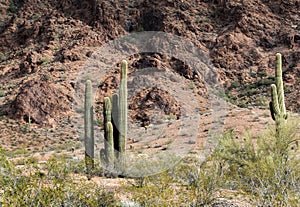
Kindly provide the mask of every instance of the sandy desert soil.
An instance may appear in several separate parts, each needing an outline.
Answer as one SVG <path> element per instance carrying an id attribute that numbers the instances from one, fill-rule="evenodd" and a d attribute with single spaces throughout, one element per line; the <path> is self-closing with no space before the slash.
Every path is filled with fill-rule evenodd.
<path id="1" fill-rule="evenodd" d="M 40 1 L 36 0 L 0 0 L 0 146 L 15 155 L 27 152 L 37 154 L 67 151 L 71 153 L 74 149 L 79 157 L 83 155 L 82 140 L 82 118 L 74 105 L 77 100 L 77 90 L 82 71 L 92 63 L 96 65 L 100 62 L 99 53 L 110 41 L 128 40 L 126 47 L 130 48 L 130 40 L 123 38 L 135 33 L 164 32 L 189 41 L 200 53 L 204 71 L 211 73 L 210 79 L 216 82 L 220 87 L 218 99 L 211 92 L 206 77 L 201 69 L 196 70 L 189 60 L 172 56 L 168 53 L 152 52 L 131 54 L 125 57 L 129 64 L 129 85 L 135 93 L 131 92 L 129 103 L 130 131 L 128 150 L 142 153 L 163 151 L 170 147 L 170 143 L 187 137 L 187 144 L 190 150 L 200 150 L 204 143 L 209 149 L 208 135 L 213 132 L 220 134 L 227 130 L 233 130 L 237 137 L 242 139 L 248 131 L 255 137 L 272 123 L 268 109 L 270 84 L 274 82 L 275 53 L 280 52 L 283 56 L 283 76 L 287 110 L 294 116 L 299 116 L 300 108 L 300 0 L 283 1 L 253 0 L 192 0 L 188 1 L 174 0 L 135 0 L 131 1 L 67 0 Z M 95 94 L 96 129 L 98 134 L 97 150 L 103 145 L 101 119 L 103 97 L 117 90 L 119 78 L 118 74 L 121 58 L 117 56 L 112 60 L 109 70 L 98 68 L 94 90 Z M 139 73 L 147 74 L 145 68 L 158 68 L 164 75 L 169 74 L 175 80 L 157 83 L 139 90 L 135 81 L 142 83 Z M 159 38 L 154 37 L 151 43 L 160 45 Z"/>

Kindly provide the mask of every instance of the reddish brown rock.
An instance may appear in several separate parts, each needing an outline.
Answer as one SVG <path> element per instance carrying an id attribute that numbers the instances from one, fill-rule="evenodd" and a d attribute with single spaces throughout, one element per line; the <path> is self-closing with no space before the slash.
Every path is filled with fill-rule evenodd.
<path id="1" fill-rule="evenodd" d="M 162 111 L 165 115 L 169 115 L 174 116 L 179 119 L 181 115 L 180 105 L 168 92 L 163 90 L 156 87 L 154 87 L 143 90 L 131 98 L 129 106 L 130 111 L 130 115 L 132 120 L 140 122 L 142 126 L 146 126 L 150 124 L 151 116 L 156 115 L 157 110 Z M 163 121 L 161 120 L 155 120 L 158 121 Z"/>
<path id="2" fill-rule="evenodd" d="M 24 122 L 29 122 L 29 116 L 32 123 L 36 123 L 41 125 L 54 127 L 59 120 L 63 118 L 67 118 L 69 113 L 71 109 L 70 101 L 64 93 L 52 83 L 47 81 L 31 80 L 26 83 L 21 87 L 19 92 L 16 98 L 12 104 L 10 108 L 10 116 L 16 119 L 26 121 Z"/>

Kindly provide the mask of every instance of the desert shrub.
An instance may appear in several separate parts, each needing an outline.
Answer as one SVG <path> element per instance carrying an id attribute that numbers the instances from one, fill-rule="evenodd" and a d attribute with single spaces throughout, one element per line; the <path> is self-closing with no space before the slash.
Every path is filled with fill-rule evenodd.
<path id="1" fill-rule="evenodd" d="M 49 57 L 43 57 L 37 62 L 40 64 L 43 66 L 44 66 L 50 63 L 51 61 Z"/>
<path id="2" fill-rule="evenodd" d="M 1 52 L 0 53 L 0 62 L 5 61 L 7 58 L 5 54 Z"/>
<path id="3" fill-rule="evenodd" d="M 211 156 L 209 156 L 204 162 L 200 162 L 197 160 L 187 163 L 180 165 L 177 171 L 177 181 L 181 180 L 185 191 L 187 195 L 187 202 L 184 203 L 188 206 L 211 206 L 216 200 L 219 195 L 220 190 L 222 185 L 223 174 L 223 170 L 218 160 Z"/>
<path id="4" fill-rule="evenodd" d="M 45 166 L 40 166 L 35 162 L 26 162 L 26 165 L 19 169 L 12 162 L 7 159 L 3 150 L 0 154 L 0 164 L 1 168 L 0 175 L 0 203 L 3 207 L 10 206 L 66 206 L 70 207 L 77 206 L 85 206 L 90 207 L 97 206 L 116 206 L 117 202 L 113 193 L 105 190 L 97 184 L 93 182 L 78 178 L 71 174 L 74 168 L 70 167 L 70 162 L 67 164 L 66 160 L 55 158 L 50 159 Z"/>
<path id="5" fill-rule="evenodd" d="M 129 184 L 125 185 L 126 191 L 130 193 L 131 201 L 132 201 L 140 206 L 181 206 L 184 196 L 180 188 L 180 186 L 176 185 L 175 177 L 170 174 L 170 171 L 167 172 L 165 172 L 149 177 L 139 178 L 137 182 L 138 184 L 135 183 L 130 185 Z"/>
<path id="6" fill-rule="evenodd" d="M 259 202 L 255 205 L 262 206 L 295 206 L 299 205 L 300 201 L 299 186 L 300 188 L 300 165 L 299 148 L 296 143 L 299 138 L 297 131 L 298 124 L 290 120 L 284 127 L 280 137 L 276 136 L 275 129 L 271 128 L 254 142 L 250 137 L 240 140 L 235 139 L 232 133 L 228 133 L 221 139 L 220 144 L 214 155 L 217 158 L 223 163 L 225 171 L 224 174 L 228 183 L 227 187 L 231 189 L 241 190 L 253 196 Z"/>
<path id="7" fill-rule="evenodd" d="M 0 88 L 0 97 L 4 97 L 6 94 L 6 92 Z"/>
<path id="8" fill-rule="evenodd" d="M 130 194 L 131 200 L 141 206 L 208 206 L 213 204 L 216 199 L 221 185 L 222 175 L 222 170 L 220 167 L 219 162 L 212 157 L 207 158 L 206 162 L 200 162 L 195 158 L 190 158 L 190 157 L 176 166 L 166 171 L 156 175 L 137 179 L 135 183 L 130 186 L 126 185 L 127 190 Z"/>

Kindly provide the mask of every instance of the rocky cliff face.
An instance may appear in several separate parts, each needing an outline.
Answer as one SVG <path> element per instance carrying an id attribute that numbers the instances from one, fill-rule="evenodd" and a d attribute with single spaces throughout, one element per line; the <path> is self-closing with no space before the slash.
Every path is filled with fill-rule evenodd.
<path id="1" fill-rule="evenodd" d="M 251 106 L 266 106 L 267 98 L 270 84 L 274 79 L 274 67 L 275 53 L 281 52 L 283 56 L 284 78 L 288 110 L 299 112 L 300 100 L 299 96 L 300 84 L 300 0 L 283 1 L 275 0 L 271 1 L 263 0 L 231 0 L 227 1 L 193 0 L 188 1 L 172 0 L 161 1 L 157 0 L 128 1 L 68 0 L 39 1 L 35 0 L 0 0 L 0 84 L 1 96 L 0 107 L 1 115 L 5 114 L 14 119 L 27 121 L 29 114 L 33 122 L 43 125 L 55 126 L 58 121 L 66 118 L 72 114 L 72 106 L 76 75 L 96 48 L 112 40 L 132 32 L 145 31 L 161 31 L 187 38 L 191 41 L 209 57 L 218 72 L 219 79 L 224 85 L 228 99 L 236 104 L 244 107 Z M 151 54 L 145 59 L 153 66 L 158 63 L 164 67 L 184 76 L 196 83 L 195 87 L 200 90 L 203 85 L 193 77 L 188 77 L 190 67 L 183 64 L 181 68 L 172 68 L 172 57 L 161 58 L 158 54 Z M 140 67 L 145 57 L 135 55 L 129 62 L 131 70 Z M 165 92 L 159 89 L 150 91 L 153 97 L 159 97 L 163 100 L 169 100 Z M 111 91 L 114 87 L 108 73 L 106 86 L 112 86 Z M 173 108 L 174 112 L 176 114 L 180 109 Z M 99 93 L 100 99 L 105 94 Z M 151 108 L 135 110 L 150 110 Z M 131 100 L 137 100 L 136 96 Z"/>

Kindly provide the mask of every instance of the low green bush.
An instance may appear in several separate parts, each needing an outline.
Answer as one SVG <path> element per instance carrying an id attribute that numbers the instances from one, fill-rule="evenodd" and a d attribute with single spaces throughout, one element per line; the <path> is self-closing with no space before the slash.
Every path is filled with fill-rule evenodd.
<path id="1" fill-rule="evenodd" d="M 131 200 L 140 205 L 141 206 L 208 206 L 213 204 L 216 200 L 221 185 L 222 177 L 222 171 L 218 162 L 212 157 L 207 158 L 206 162 L 201 162 L 195 158 L 189 158 L 178 165 L 164 172 L 153 176 L 142 178 L 138 178 L 133 184 L 125 186 L 127 193 L 131 195 Z"/>
<path id="2" fill-rule="evenodd" d="M 297 131 L 298 124 L 293 121 L 289 121 L 283 129 L 281 137 L 277 137 L 274 128 L 270 129 L 256 140 L 252 139 L 248 137 L 243 140 L 237 140 L 230 132 L 221 139 L 220 144 L 214 155 L 221 162 L 223 162 L 224 169 L 228 169 L 224 173 L 224 178 L 228 184 L 227 187 L 231 189 L 241 190 L 254 197 L 257 201 L 256 205 L 261 206 L 299 206 L 300 202 L 300 167 L 299 146 L 296 145 L 299 138 Z"/>
<path id="3" fill-rule="evenodd" d="M 0 155 L 0 203 L 3 207 L 10 206 L 18 207 L 19 206 L 63 206 L 67 207 L 82 206 L 90 207 L 109 206 L 117 206 L 117 201 L 115 198 L 113 193 L 105 190 L 97 184 L 91 181 L 81 180 L 74 175 L 72 171 L 77 168 L 70 166 L 71 162 L 66 162 L 66 160 L 56 157 L 49 160 L 45 166 L 39 166 L 37 162 L 27 162 L 20 168 L 16 167 L 14 163 L 8 160 L 3 150 L 1 150 Z"/>

